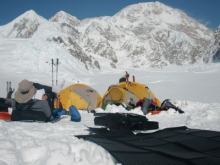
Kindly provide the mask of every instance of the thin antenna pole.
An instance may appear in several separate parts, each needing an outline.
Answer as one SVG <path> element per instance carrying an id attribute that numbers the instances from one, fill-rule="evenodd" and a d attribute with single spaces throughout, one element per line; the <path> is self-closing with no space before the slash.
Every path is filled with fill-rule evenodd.
<path id="1" fill-rule="evenodd" d="M 12 91 L 11 85 L 11 81 L 10 80 L 9 85 L 8 92 Z"/>
<path id="2" fill-rule="evenodd" d="M 51 59 L 52 63 L 52 87 L 53 85 L 53 68 L 54 62 L 53 64 L 53 59 Z"/>
<path id="3" fill-rule="evenodd" d="M 56 70 L 56 86 L 58 83 L 58 71 L 59 59 L 57 57 Z"/>
<path id="4" fill-rule="evenodd" d="M 9 89 L 9 82 L 7 80 L 7 85 L 6 90 L 8 95 Z"/>

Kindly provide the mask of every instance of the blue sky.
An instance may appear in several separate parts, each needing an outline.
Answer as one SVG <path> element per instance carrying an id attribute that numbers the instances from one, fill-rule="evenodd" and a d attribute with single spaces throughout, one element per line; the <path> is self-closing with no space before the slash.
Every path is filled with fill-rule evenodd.
<path id="1" fill-rule="evenodd" d="M 143 2 L 156 2 L 153 0 L 1 0 L 0 9 L 0 26 L 4 25 L 10 22 L 20 15 L 29 10 L 33 10 L 40 15 L 47 19 L 51 18 L 54 15 L 58 12 L 62 10 L 80 19 L 103 16 L 111 16 L 115 14 L 126 6 Z M 208 27 L 214 30 L 220 25 L 220 0 L 160 0 L 159 2 L 163 3 L 171 7 L 179 9 L 185 12 L 186 14 L 204 24 Z"/>

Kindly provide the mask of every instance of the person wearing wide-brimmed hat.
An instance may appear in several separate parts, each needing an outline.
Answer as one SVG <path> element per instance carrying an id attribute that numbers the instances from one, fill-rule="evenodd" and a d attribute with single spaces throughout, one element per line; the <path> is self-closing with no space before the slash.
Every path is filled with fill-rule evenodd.
<path id="1" fill-rule="evenodd" d="M 12 99 L 12 107 L 13 111 L 17 111 L 15 110 L 21 111 L 23 112 L 28 110 L 42 112 L 46 115 L 47 119 L 51 117 L 51 112 L 53 108 L 54 107 L 50 107 L 47 99 L 48 99 L 47 95 L 46 94 L 42 95 L 42 99 L 41 100 L 33 98 L 36 93 L 37 90 L 42 88 L 45 89 L 45 93 L 59 93 L 64 84 L 64 82 L 63 81 L 60 85 L 52 87 L 43 85 L 36 83 L 31 82 L 25 79 L 19 83 L 17 91 L 15 93 L 15 97 L 16 98 Z"/>

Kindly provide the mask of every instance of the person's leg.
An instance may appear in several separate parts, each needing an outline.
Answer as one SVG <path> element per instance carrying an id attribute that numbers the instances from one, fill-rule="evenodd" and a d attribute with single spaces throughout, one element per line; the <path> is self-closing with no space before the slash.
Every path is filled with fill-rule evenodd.
<path id="1" fill-rule="evenodd" d="M 149 111 L 161 110 L 160 109 L 162 108 L 156 105 L 151 103 L 149 107 Z"/>
<path id="2" fill-rule="evenodd" d="M 145 116 L 147 113 L 148 113 L 151 102 L 151 100 L 147 98 L 144 98 L 143 101 L 143 105 L 142 103 L 141 109 Z"/>

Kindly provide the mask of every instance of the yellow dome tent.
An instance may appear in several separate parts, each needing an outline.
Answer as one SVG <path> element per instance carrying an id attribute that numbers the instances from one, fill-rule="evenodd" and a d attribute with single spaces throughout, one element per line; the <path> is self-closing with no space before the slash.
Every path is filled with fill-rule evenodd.
<path id="1" fill-rule="evenodd" d="M 58 97 L 63 109 L 68 110 L 71 105 L 73 105 L 78 109 L 86 109 L 93 110 L 100 106 L 102 98 L 98 92 L 92 88 L 86 85 L 82 84 L 74 84 L 62 90 L 58 96 Z"/>
<path id="2" fill-rule="evenodd" d="M 159 106 L 161 105 L 161 103 L 160 101 L 146 85 L 135 82 L 124 82 L 113 85 L 111 85 L 107 91 L 105 93 L 102 100 L 102 105 L 105 105 L 111 103 L 125 103 L 127 104 L 132 100 L 135 105 L 139 100 L 144 98 L 144 97 L 148 98 L 152 100 Z"/>

